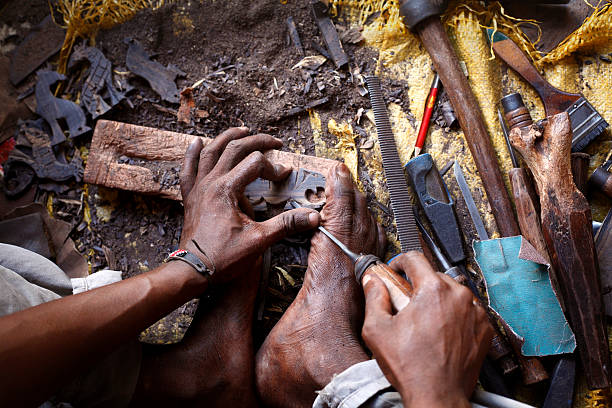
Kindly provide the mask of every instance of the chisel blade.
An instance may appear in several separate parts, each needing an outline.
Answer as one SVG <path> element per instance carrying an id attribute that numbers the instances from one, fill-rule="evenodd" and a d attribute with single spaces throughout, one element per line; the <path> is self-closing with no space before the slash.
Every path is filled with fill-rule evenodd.
<path id="1" fill-rule="evenodd" d="M 488 240 L 488 235 L 474 201 L 469 187 L 459 164 L 456 160 L 453 167 L 454 174 L 460 190 L 466 204 L 469 213 L 481 241 Z"/>
<path id="2" fill-rule="evenodd" d="M 381 151 L 384 172 L 391 199 L 391 204 L 397 227 L 398 235 L 402 252 L 407 252 L 413 250 L 422 250 L 412 208 L 412 202 L 404 172 L 398 153 L 383 96 L 379 77 L 370 76 L 365 78 L 374 114 L 376 128 Z"/>

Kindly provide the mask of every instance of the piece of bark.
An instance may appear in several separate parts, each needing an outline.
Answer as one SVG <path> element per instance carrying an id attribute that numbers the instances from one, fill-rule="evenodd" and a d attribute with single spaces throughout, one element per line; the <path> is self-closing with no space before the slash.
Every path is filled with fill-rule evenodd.
<path id="1" fill-rule="evenodd" d="M 557 276 L 562 302 L 565 306 L 570 324 L 576 336 L 579 354 L 582 362 L 590 389 L 606 388 L 611 386 L 611 365 L 605 321 L 598 265 L 592 234 L 592 223 L 590 207 L 586 199 L 573 182 L 570 159 L 571 145 L 571 124 L 567 112 L 548 117 L 546 121 L 526 127 L 512 129 L 510 136 L 512 145 L 518 150 L 531 170 L 540 192 L 542 228 L 553 268 Z"/>
<path id="2" fill-rule="evenodd" d="M 11 59 L 9 79 L 13 85 L 17 85 L 46 61 L 50 57 L 56 53 L 61 49 L 65 36 L 65 30 L 56 24 L 54 22 L 50 14 L 41 21 L 28 35 L 11 54 Z"/>
<path id="3" fill-rule="evenodd" d="M 602 289 L 603 296 L 606 313 L 607 316 L 612 317 L 612 210 L 610 210 L 596 236 L 595 241 L 601 275 Z"/>
<path id="4" fill-rule="evenodd" d="M 126 67 L 133 73 L 145 79 L 156 93 L 164 100 L 171 103 L 179 103 L 179 92 L 176 86 L 175 81 L 177 76 L 185 76 L 185 73 L 172 65 L 165 67 L 158 62 L 151 60 L 148 54 L 140 44 L 135 40 L 130 39 L 125 41 L 129 44 L 126 60 Z"/>
<path id="5" fill-rule="evenodd" d="M 104 120 L 98 120 L 93 137 L 84 177 L 85 182 L 144 194 L 155 195 L 174 200 L 181 200 L 180 188 L 178 184 L 164 183 L 164 177 L 155 177 L 162 171 L 179 173 L 171 169 L 180 168 L 185 152 L 190 142 L 198 136 L 184 134 L 147 127 Z M 266 157 L 273 162 L 297 169 L 303 169 L 320 173 L 326 175 L 328 171 L 337 161 L 276 150 L 265 152 Z M 205 145 L 214 139 L 202 138 Z"/>
<path id="6" fill-rule="evenodd" d="M 26 119 L 32 116 L 27 107 L 23 102 L 17 100 L 18 92 L 8 80 L 9 72 L 9 58 L 5 56 L 0 56 L 0 105 L 2 108 L 0 111 L 0 143 L 1 143 L 13 136 L 15 128 L 19 119 Z"/>
<path id="7" fill-rule="evenodd" d="M 590 155 L 585 153 L 580 152 L 576 152 L 571 154 L 571 164 L 573 179 L 575 184 L 580 191 L 585 195 L 587 190 L 587 185 L 589 174 Z"/>
<path id="8" fill-rule="evenodd" d="M 187 86 L 180 94 L 180 104 L 179 108 L 177 112 L 177 117 L 178 121 L 183 123 L 190 124 L 192 119 L 191 109 L 195 107 L 195 101 L 193 95 L 193 88 Z"/>

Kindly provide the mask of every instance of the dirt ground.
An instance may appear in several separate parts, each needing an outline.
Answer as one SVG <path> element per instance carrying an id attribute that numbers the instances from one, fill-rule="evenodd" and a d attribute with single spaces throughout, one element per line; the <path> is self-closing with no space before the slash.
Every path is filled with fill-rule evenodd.
<path id="1" fill-rule="evenodd" d="M 330 101 L 318 109 L 323 121 L 328 118 L 352 120 L 360 107 L 369 108 L 369 99 L 359 94 L 348 71 L 337 71 L 330 60 L 310 75 L 292 67 L 303 58 L 289 40 L 286 19 L 291 16 L 295 21 L 306 55 L 319 55 L 318 49 L 325 48 L 307 1 L 291 1 L 284 5 L 276 1 L 258 0 L 254 1 L 232 0 L 222 2 L 204 0 L 171 4 L 154 11 L 143 11 L 126 23 L 98 34 L 95 44 L 112 63 L 116 73 L 126 73 L 127 38 L 138 40 L 153 59 L 164 65 L 173 64 L 186 74 L 176 80 L 179 90 L 205 79 L 194 92 L 196 107 L 207 113 L 187 124 L 177 121 L 175 113 L 178 105 L 162 101 L 143 79 L 128 74 L 127 79 L 135 89 L 128 94 L 133 108 L 122 102 L 103 118 L 184 133 L 213 137 L 230 126 L 248 126 L 253 133 L 268 133 L 283 139 L 287 149 L 314 156 L 314 144 L 306 112 L 286 117 L 290 110 L 327 96 Z M 38 190 L 38 201 L 48 204 L 56 217 L 71 223 L 77 248 L 90 262 L 92 272 L 107 267 L 118 268 L 129 277 L 156 267 L 168 253 L 177 248 L 182 226 L 182 206 L 176 202 L 119 191 L 73 183 L 67 191 L 52 195 Z M 262 340 L 297 294 L 306 268 L 308 239 L 280 243 L 272 248 L 269 270 L 269 287 L 259 292 L 265 296 L 263 315 L 256 326 L 257 340 Z M 185 330 L 196 305 L 195 301 L 180 308 L 160 324 L 153 325 L 143 336 L 144 341 L 167 343 L 177 341 Z M 15 44 L 49 12 L 47 4 L 29 0 L 20 8 L 5 8 L 0 16 L 0 21 L 18 29 Z M 344 43 L 352 67 L 358 66 L 362 72 L 373 72 L 376 63 L 375 54 L 363 47 Z M 408 84 L 384 81 L 383 85 L 389 99 L 402 105 L 402 93 Z M 73 140 L 75 147 L 89 146 L 91 134 Z M 84 196 L 88 205 L 83 209 L 73 204 Z M 324 135 L 332 146 L 337 142 L 331 135 Z M 110 249 L 111 259 L 105 256 L 105 247 Z M 388 211 L 385 205 L 376 202 L 378 208 Z M 79 72 L 69 72 L 73 77 Z"/>

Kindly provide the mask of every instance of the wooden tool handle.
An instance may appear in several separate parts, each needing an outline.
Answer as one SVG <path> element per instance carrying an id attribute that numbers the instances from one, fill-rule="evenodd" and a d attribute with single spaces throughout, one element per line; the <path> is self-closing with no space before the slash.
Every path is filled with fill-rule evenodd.
<path id="1" fill-rule="evenodd" d="M 364 273 L 363 279 L 367 275 L 374 275 L 381 279 L 389 292 L 391 302 L 396 312 L 400 311 L 407 306 L 410 301 L 413 291 L 412 285 L 405 279 L 392 270 L 386 263 L 378 263 L 369 267 Z"/>
<path id="2" fill-rule="evenodd" d="M 572 178 L 570 159 L 571 145 L 571 124 L 567 113 L 562 113 L 548 118 L 546 123 L 511 130 L 510 137 L 513 146 L 519 151 L 531 170 L 540 192 L 542 231 L 559 288 L 559 293 L 568 315 L 570 324 L 576 336 L 579 354 L 585 371 L 589 388 L 593 389 L 610 387 L 612 370 L 602 300 L 598 266 L 592 234 L 592 223 L 590 207 L 584 196 L 576 187 Z"/>
<path id="3" fill-rule="evenodd" d="M 515 219 L 512 207 L 490 139 L 478 104 L 465 75 L 460 67 L 458 59 L 450 42 L 447 34 L 438 16 L 433 16 L 420 23 L 415 29 L 432 60 L 436 71 L 439 75 L 457 116 L 483 183 L 498 228 L 502 236 L 514 236 L 519 234 L 519 229 Z"/>
<path id="4" fill-rule="evenodd" d="M 493 49 L 496 55 L 523 77 L 528 82 L 534 87 L 540 96 L 545 107 L 546 113 L 549 116 L 565 111 L 573 102 L 580 98 L 580 95 L 567 93 L 559 90 L 546 81 L 532 64 L 530 60 L 514 42 L 504 35 L 498 32 L 491 39 Z"/>
<path id="5" fill-rule="evenodd" d="M 512 188 L 515 205 L 522 236 L 531 244 L 550 265 L 550 261 L 541 225 L 539 213 L 536 207 L 533 196 L 529 193 L 529 177 L 526 170 L 522 168 L 515 168 L 510 170 L 509 175 Z M 549 274 L 555 292 L 559 293 L 559 287 L 556 281 L 556 274 L 551 270 Z"/>
<path id="6" fill-rule="evenodd" d="M 528 182 L 528 176 L 526 170 L 522 168 L 515 168 L 510 170 L 509 175 L 512 188 L 515 205 L 518 216 L 518 220 L 522 236 L 526 238 L 543 257 L 548 260 L 548 254 L 541 228 L 540 218 L 527 186 Z"/>
<path id="7" fill-rule="evenodd" d="M 364 273 L 362 279 L 367 275 L 374 275 L 382 280 L 389 292 L 391 302 L 395 311 L 398 312 L 408 305 L 413 294 L 413 287 L 409 282 L 394 271 L 387 265 L 383 263 L 378 263 L 369 267 Z M 511 352 L 505 341 L 497 333 L 491 341 L 491 347 L 488 354 L 493 360 L 500 363 L 505 374 L 512 372 L 516 367 L 516 363 L 514 363 L 511 357 Z M 462 275 L 458 275 L 455 279 L 460 283 L 465 279 Z M 497 325 L 493 321 L 492 325 Z"/>

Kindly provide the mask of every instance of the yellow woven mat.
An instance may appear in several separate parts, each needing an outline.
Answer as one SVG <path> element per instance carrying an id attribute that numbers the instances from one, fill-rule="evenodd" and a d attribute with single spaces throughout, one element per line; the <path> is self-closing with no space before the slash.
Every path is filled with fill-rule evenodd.
<path id="1" fill-rule="evenodd" d="M 548 81 L 562 90 L 582 93 L 608 121 L 612 124 L 612 64 L 601 61 L 597 56 L 612 53 L 612 9 L 609 4 L 599 8 L 571 35 L 556 48 L 546 55 L 541 55 L 519 29 L 519 24 L 536 24 L 507 16 L 498 2 L 485 7 L 478 1 L 453 2 L 443 18 L 460 59 L 466 63 L 470 83 L 481 108 L 503 174 L 507 174 L 511 164 L 496 112 L 499 100 L 504 94 L 520 91 L 534 119 L 544 117 L 543 105 L 534 90 L 516 74 L 494 58 L 482 27 L 494 27 L 507 34 L 533 59 Z M 379 11 L 381 15 L 362 29 L 367 45 L 378 52 L 378 76 L 408 81 L 409 87 L 403 94 L 409 99 L 410 111 L 404 112 L 400 106 L 390 103 L 388 108 L 401 159 L 406 163 L 411 155 L 423 112 L 424 104 L 433 76 L 431 60 L 415 36 L 405 29 L 400 20 L 397 0 L 331 0 L 331 10 L 356 26 L 362 24 L 367 17 Z M 461 130 L 446 131 L 432 124 L 424 150 L 431 154 L 440 168 L 450 160 L 457 159 L 462 166 L 472 190 L 486 198 L 472 158 Z M 311 112 L 310 119 L 317 155 L 345 160 L 356 178 L 359 173 L 355 157 L 356 147 L 350 124 L 322 123 L 318 112 Z M 370 140 L 374 141 L 374 148 L 360 150 L 366 164 L 365 170 L 373 182 L 377 199 L 383 203 L 388 203 L 388 193 L 379 185 L 383 177 L 381 159 L 374 126 L 366 120 L 364 124 Z M 605 392 L 588 392 L 583 377 L 578 376 L 574 407 L 607 406 Z M 601 163 L 612 147 L 609 129 L 585 150 L 591 155 L 591 170 Z M 592 200 L 593 218 L 601 222 L 610 207 L 609 201 L 600 197 Z M 486 200 L 477 200 L 488 230 L 495 231 L 495 224 Z M 321 136 L 326 132 L 338 138 L 338 145 L 328 146 Z"/>

